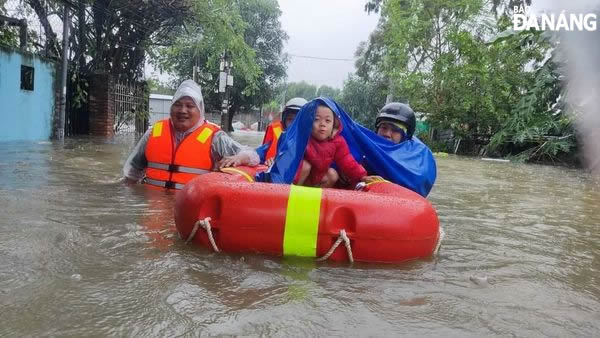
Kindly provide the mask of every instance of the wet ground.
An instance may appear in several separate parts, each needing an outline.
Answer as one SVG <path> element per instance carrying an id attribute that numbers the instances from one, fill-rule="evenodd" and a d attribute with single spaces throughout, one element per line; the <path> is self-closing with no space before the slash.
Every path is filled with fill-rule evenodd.
<path id="1" fill-rule="evenodd" d="M 600 336 L 600 182 L 580 170 L 545 166 L 492 162 L 451 156 L 438 158 L 438 180 L 429 198 L 437 210 L 446 235 L 438 258 L 397 265 L 335 265 L 254 255 L 214 254 L 207 250 L 184 245 L 175 235 L 172 217 L 173 194 L 118 183 L 122 164 L 135 141 L 131 135 L 109 141 L 87 138 L 53 142 L 0 144 L 0 265 L 0 336 L 190 336 L 205 335 L 334 336 L 554 336 Z M 237 132 L 233 136 L 244 143 L 259 144 L 262 134 Z"/>

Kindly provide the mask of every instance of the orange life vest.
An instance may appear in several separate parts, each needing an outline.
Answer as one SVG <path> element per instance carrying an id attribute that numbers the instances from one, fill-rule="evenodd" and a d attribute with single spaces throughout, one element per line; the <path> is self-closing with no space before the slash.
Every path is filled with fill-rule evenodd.
<path id="1" fill-rule="evenodd" d="M 154 124 L 145 150 L 145 155 L 148 162 L 144 183 L 172 189 L 182 189 L 183 185 L 198 175 L 211 171 L 213 164 L 211 157 L 211 149 L 212 139 L 215 133 L 220 130 L 218 126 L 207 121 L 193 132 L 185 137 L 176 148 L 174 147 L 171 123 L 169 119 L 165 119 Z"/>
<path id="2" fill-rule="evenodd" d="M 265 160 L 276 157 L 277 151 L 277 147 L 278 141 L 283 130 L 283 126 L 281 121 L 276 121 L 268 125 L 265 137 L 265 144 L 270 138 L 271 143 L 265 157 Z"/>

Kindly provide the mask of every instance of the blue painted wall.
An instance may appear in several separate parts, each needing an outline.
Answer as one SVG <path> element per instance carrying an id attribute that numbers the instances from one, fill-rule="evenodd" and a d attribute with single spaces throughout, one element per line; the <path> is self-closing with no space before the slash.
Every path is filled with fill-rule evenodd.
<path id="1" fill-rule="evenodd" d="M 0 141 L 37 140 L 45 140 L 50 138 L 52 130 L 52 121 L 55 102 L 54 90 L 56 71 L 55 64 L 37 57 L 2 48 L 0 52 Z M 34 90 L 30 91 L 21 89 L 21 64 L 34 68 Z"/>

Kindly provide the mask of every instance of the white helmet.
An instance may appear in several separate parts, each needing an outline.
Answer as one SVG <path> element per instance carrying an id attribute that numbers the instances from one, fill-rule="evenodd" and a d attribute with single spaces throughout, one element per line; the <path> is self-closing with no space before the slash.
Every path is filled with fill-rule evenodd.
<path id="1" fill-rule="evenodd" d="M 301 97 L 297 97 L 290 99 L 286 104 L 281 115 L 281 120 L 284 125 L 284 129 L 288 127 L 286 126 L 285 125 L 285 121 L 288 114 L 294 112 L 292 113 L 297 113 L 308 101 L 305 99 Z"/>
<path id="2" fill-rule="evenodd" d="M 296 97 L 291 99 L 285 104 L 284 111 L 287 110 L 295 110 L 297 111 L 301 109 L 308 101 L 305 99 L 301 97 Z"/>

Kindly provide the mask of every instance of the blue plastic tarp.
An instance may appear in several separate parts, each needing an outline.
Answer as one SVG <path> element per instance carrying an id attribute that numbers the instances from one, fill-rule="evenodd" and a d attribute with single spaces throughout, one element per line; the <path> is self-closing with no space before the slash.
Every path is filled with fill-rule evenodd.
<path id="1" fill-rule="evenodd" d="M 303 157 L 311 132 L 316 109 L 318 105 L 326 105 L 340 118 L 342 125 L 342 130 L 341 134 L 345 139 L 354 158 L 366 168 L 370 175 L 378 175 L 388 180 L 412 190 L 425 197 L 428 195 L 436 179 L 436 164 L 435 159 L 430 149 L 415 136 L 398 144 L 394 143 L 379 136 L 372 131 L 353 121 L 344 110 L 331 99 L 322 97 L 313 100 L 306 104 L 299 112 L 295 120 L 280 137 L 278 145 L 278 151 L 273 166 L 266 171 L 257 175 L 257 181 L 287 184 L 291 184 Z M 259 155 L 263 161 L 269 144 L 256 148 Z"/>

